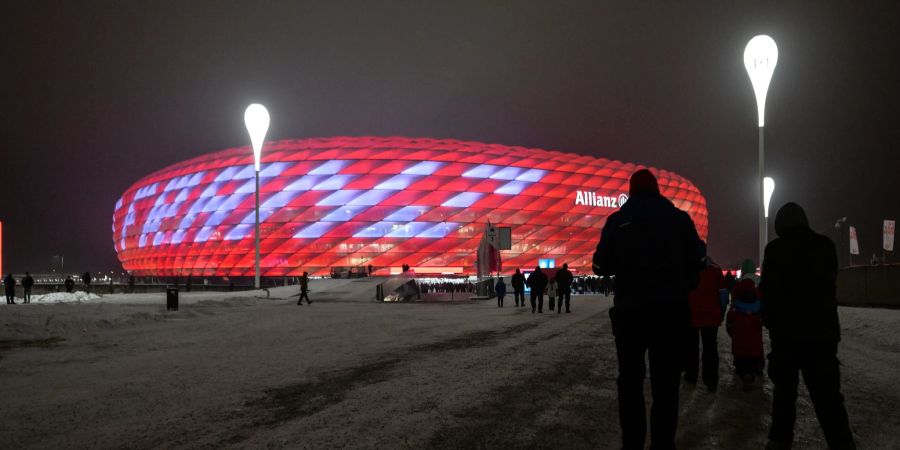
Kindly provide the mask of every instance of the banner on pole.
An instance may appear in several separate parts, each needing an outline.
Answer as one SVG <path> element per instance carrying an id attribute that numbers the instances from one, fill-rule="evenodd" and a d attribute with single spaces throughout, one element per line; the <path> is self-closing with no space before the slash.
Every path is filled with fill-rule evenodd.
<path id="1" fill-rule="evenodd" d="M 895 224 L 895 220 L 884 220 L 883 231 L 883 249 L 887 251 L 893 251 L 894 244 Z"/>
<path id="2" fill-rule="evenodd" d="M 849 227 L 850 250 L 850 254 L 855 255 L 859 255 L 859 250 L 857 234 L 856 228 L 852 226 Z"/>

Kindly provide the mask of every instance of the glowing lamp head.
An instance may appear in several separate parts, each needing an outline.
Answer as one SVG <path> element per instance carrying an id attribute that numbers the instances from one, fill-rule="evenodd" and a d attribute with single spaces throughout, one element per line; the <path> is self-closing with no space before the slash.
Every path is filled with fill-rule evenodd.
<path id="1" fill-rule="evenodd" d="M 778 51 L 775 41 L 770 37 L 766 35 L 759 35 L 752 38 L 748 43 L 744 52 L 744 64 L 750 78 L 757 99 L 759 128 L 764 126 L 764 115 L 767 90 L 771 80 L 778 58 Z"/>
<path id="2" fill-rule="evenodd" d="M 267 110 L 262 104 L 252 104 L 247 107 L 244 116 L 245 124 L 250 135 L 254 156 L 255 170 L 259 172 L 260 168 L 261 151 L 270 122 L 270 118 Z"/>
<path id="3" fill-rule="evenodd" d="M 769 215 L 769 204 L 775 188 L 775 183 L 772 177 L 766 177 L 763 179 L 764 209 L 764 216 L 767 218 Z"/>

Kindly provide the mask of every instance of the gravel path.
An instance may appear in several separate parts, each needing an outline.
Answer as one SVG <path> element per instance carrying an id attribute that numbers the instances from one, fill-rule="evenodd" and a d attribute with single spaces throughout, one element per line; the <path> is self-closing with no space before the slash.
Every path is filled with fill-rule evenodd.
<path id="1" fill-rule="evenodd" d="M 4 425 L 0 448 L 618 448 L 620 442 L 615 390 L 616 362 L 607 313 L 610 299 L 589 296 L 573 298 L 573 313 L 532 315 L 529 309 L 497 308 L 493 302 L 404 304 L 322 300 L 299 308 L 290 300 L 265 300 L 239 296 L 220 301 L 202 300 L 187 304 L 177 313 L 147 302 L 40 305 L 0 308 L 0 420 Z M 848 411 L 862 448 L 898 448 L 900 393 L 895 378 L 900 369 L 899 311 L 841 309 L 845 339 L 841 346 Z M 765 443 L 771 388 L 767 381 L 746 394 L 728 370 L 730 362 L 729 340 L 722 329 L 720 333 L 722 383 L 717 394 L 698 387 L 682 387 L 682 413 L 677 440 L 681 448 L 761 448 Z M 798 403 L 797 448 L 823 448 L 824 442 L 805 392 Z"/>

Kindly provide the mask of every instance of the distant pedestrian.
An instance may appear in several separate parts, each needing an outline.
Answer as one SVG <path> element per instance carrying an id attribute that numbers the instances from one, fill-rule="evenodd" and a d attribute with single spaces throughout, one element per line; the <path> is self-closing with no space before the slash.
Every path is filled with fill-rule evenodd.
<path id="1" fill-rule="evenodd" d="M 495 286 L 495 294 L 497 298 L 498 307 L 503 308 L 503 303 L 504 297 L 506 293 L 506 286 L 504 282 L 502 277 L 500 277 L 497 282 Z"/>
<path id="2" fill-rule="evenodd" d="M 524 293 L 525 287 L 525 278 L 518 268 L 517 268 L 514 275 L 512 277 L 511 282 L 514 292 L 514 298 L 516 306 L 525 306 L 525 297 Z"/>
<path id="3" fill-rule="evenodd" d="M 760 287 L 762 298 L 762 317 L 770 335 L 769 376 L 774 385 L 772 419 L 767 449 L 786 449 L 792 446 L 799 378 L 801 372 L 827 443 L 831 449 L 856 449 L 840 388 L 840 363 L 837 357 L 840 329 L 836 298 L 836 283 L 838 264 L 834 243 L 830 239 L 811 230 L 805 212 L 797 203 L 787 203 L 778 212 L 775 219 L 775 230 L 778 237 L 766 245 Z"/>
<path id="4" fill-rule="evenodd" d="M 84 272 L 82 276 L 82 281 L 85 286 L 86 292 L 90 292 L 91 284 L 93 278 L 90 273 L 91 272 Z"/>
<path id="5" fill-rule="evenodd" d="M 8 273 L 4 279 L 6 302 L 8 304 L 15 304 L 15 287 L 16 281 L 13 277 L 11 273 Z"/>
<path id="6" fill-rule="evenodd" d="M 299 279 L 301 292 L 300 297 L 297 304 L 301 305 L 304 298 L 307 300 L 307 304 L 308 306 L 311 302 L 308 295 L 308 289 L 309 279 L 308 272 L 304 271 L 302 275 Z"/>
<path id="7" fill-rule="evenodd" d="M 71 275 L 68 275 L 64 283 L 65 287 L 65 291 L 68 293 L 72 293 L 74 290 L 75 283 Z"/>
<path id="8" fill-rule="evenodd" d="M 708 391 L 713 392 L 717 390 L 719 378 L 718 370 L 719 366 L 719 357 L 717 349 L 717 334 L 723 318 L 723 306 L 720 302 L 720 289 L 724 289 L 724 278 L 719 267 L 707 256 L 704 261 L 706 266 L 700 273 L 698 286 L 690 293 L 689 300 L 691 312 L 691 328 L 688 334 L 684 375 L 685 383 L 696 384 L 698 380 L 698 366 L 703 366 L 700 375 L 702 380 Z M 702 365 L 700 347 L 702 342 Z"/>
<path id="9" fill-rule="evenodd" d="M 30 272 L 25 271 L 25 276 L 22 280 L 22 284 L 24 293 L 24 298 L 23 303 L 27 304 L 30 303 L 32 291 L 32 288 L 34 284 L 34 280 L 29 273 Z"/>
<path id="10" fill-rule="evenodd" d="M 640 169 L 630 179 L 629 199 L 606 219 L 593 260 L 593 271 L 600 276 L 614 275 L 616 281 L 614 305 L 610 312 L 618 362 L 618 395 L 619 415 L 624 449 L 644 449 L 646 437 L 646 408 L 644 396 L 645 360 L 648 356 L 653 400 L 650 417 L 651 448 L 666 449 L 675 448 L 680 378 L 683 365 L 683 340 L 690 327 L 689 293 L 697 286 L 703 247 L 691 217 L 660 194 L 656 179 L 649 170 Z"/>
<path id="11" fill-rule="evenodd" d="M 550 279 L 547 289 L 548 301 L 549 310 L 552 312 L 555 308 L 555 304 L 556 304 L 555 300 L 557 295 L 558 289 L 558 285 L 554 277 Z"/>
<path id="12" fill-rule="evenodd" d="M 532 272 L 526 280 L 526 284 L 530 287 L 531 293 L 531 300 L 532 312 L 534 315 L 535 312 L 542 313 L 543 305 L 543 295 L 547 285 L 548 281 L 546 274 L 544 274 L 539 266 L 537 266 L 534 272 Z"/>
<path id="13" fill-rule="evenodd" d="M 750 390 L 757 376 L 761 376 L 765 365 L 762 332 L 763 325 L 762 321 L 760 295 L 751 279 L 741 279 L 732 292 L 733 304 L 727 315 L 726 329 L 732 340 L 732 350 L 735 372 L 741 380 L 745 391 Z"/>
<path id="14" fill-rule="evenodd" d="M 556 273 L 555 278 L 557 285 L 558 308 L 557 311 L 559 314 L 562 310 L 564 300 L 566 313 L 570 313 L 570 306 L 573 277 L 572 273 L 568 269 L 567 263 L 564 263 L 561 270 Z"/>
<path id="15" fill-rule="evenodd" d="M 724 286 L 726 290 L 730 293 L 735 287 L 737 281 L 735 275 L 730 269 L 724 276 Z"/>

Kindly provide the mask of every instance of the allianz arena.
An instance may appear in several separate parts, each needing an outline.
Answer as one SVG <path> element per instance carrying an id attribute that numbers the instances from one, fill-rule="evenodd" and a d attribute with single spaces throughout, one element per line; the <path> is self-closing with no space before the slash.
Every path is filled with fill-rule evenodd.
<path id="1" fill-rule="evenodd" d="M 539 259 L 552 259 L 581 273 L 590 273 L 591 259 L 607 216 L 626 200 L 630 174 L 646 166 L 556 151 L 440 139 L 357 137 L 338 137 L 267 142 L 263 149 L 260 183 L 261 272 L 263 276 L 294 276 L 306 271 L 324 276 L 334 268 L 374 267 L 381 274 L 408 264 L 419 273 L 474 274 L 476 251 L 487 223 L 512 228 L 512 249 L 501 252 L 503 273 L 536 266 Z M 253 156 L 249 146 L 210 153 L 157 171 L 131 186 L 116 203 L 112 224 L 114 246 L 125 270 L 140 276 L 253 276 L 255 187 Z M 657 176 L 662 194 L 691 216 L 702 239 L 707 237 L 708 221 L 705 198 L 691 182 L 669 171 L 648 168 Z"/>

